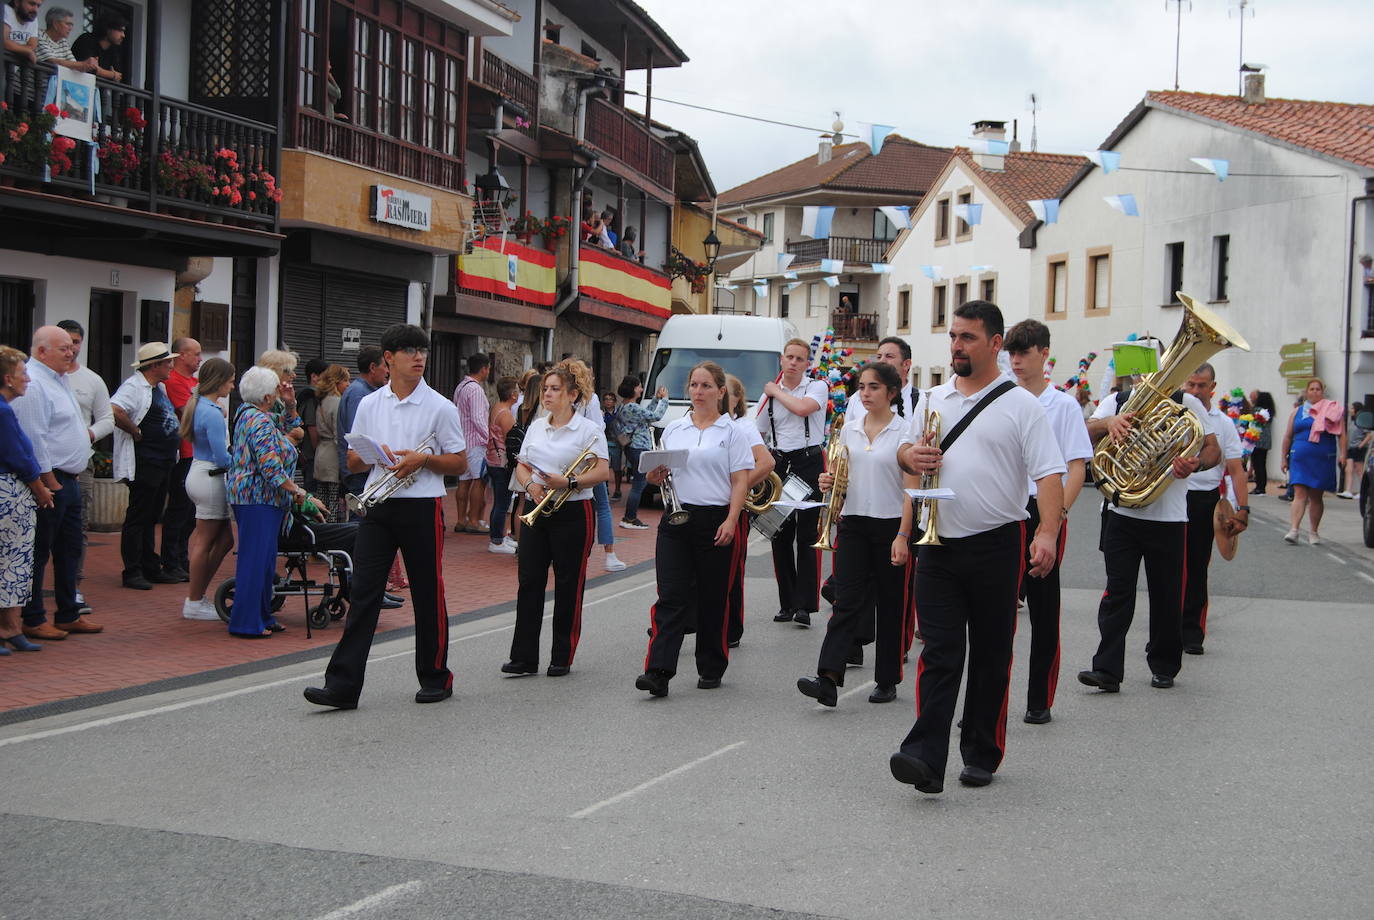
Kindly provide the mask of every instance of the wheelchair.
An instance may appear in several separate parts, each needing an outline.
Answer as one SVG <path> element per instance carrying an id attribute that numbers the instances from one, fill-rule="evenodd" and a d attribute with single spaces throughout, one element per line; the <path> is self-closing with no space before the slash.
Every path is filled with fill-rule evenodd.
<path id="1" fill-rule="evenodd" d="M 285 572 L 276 577 L 271 605 L 273 613 L 280 611 L 291 597 L 302 597 L 306 615 L 307 639 L 313 629 L 323 629 L 346 616 L 350 603 L 350 588 L 353 565 L 351 556 L 358 528 L 358 522 L 316 523 L 294 518 L 290 532 L 279 539 L 277 557 L 285 560 Z M 223 581 L 215 592 L 214 605 L 219 618 L 228 624 L 233 606 L 236 578 L 231 576 Z M 325 564 L 323 580 L 316 580 L 309 571 L 313 561 Z"/>

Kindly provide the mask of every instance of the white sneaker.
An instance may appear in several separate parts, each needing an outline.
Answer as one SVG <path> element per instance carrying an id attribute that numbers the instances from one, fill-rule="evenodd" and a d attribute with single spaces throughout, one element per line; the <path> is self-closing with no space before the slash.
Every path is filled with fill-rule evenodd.
<path id="1" fill-rule="evenodd" d="M 503 540 L 503 545 L 510 547 L 513 551 L 518 549 L 518 542 L 513 539 L 508 535 Z"/>
<path id="2" fill-rule="evenodd" d="M 1355 497 L 1352 493 L 1348 491 L 1337 492 L 1337 497 L 1343 499 L 1354 499 Z"/>
<path id="3" fill-rule="evenodd" d="M 605 569 L 610 572 L 623 570 L 628 566 L 623 561 L 619 560 L 617 556 L 613 553 L 609 553 L 605 555 Z"/>
<path id="4" fill-rule="evenodd" d="M 1296 545 L 1298 542 L 1298 529 L 1294 529 L 1286 533 L 1283 538 L 1285 542 L 1292 545 Z"/>
<path id="5" fill-rule="evenodd" d="M 623 519 L 618 523 L 620 528 L 632 530 L 648 530 L 649 526 L 641 522 L 637 519 Z"/>
<path id="6" fill-rule="evenodd" d="M 186 619 L 202 621 L 219 620 L 218 614 L 213 604 L 204 600 L 196 601 L 186 599 L 183 603 L 182 617 Z"/>
<path id="7" fill-rule="evenodd" d="M 1312 532 L 1309 537 L 1309 544 L 1315 546 L 1320 544 L 1321 540 L 1319 534 L 1315 532 Z"/>
<path id="8" fill-rule="evenodd" d="M 504 542 L 500 543 L 489 543 L 487 548 L 489 552 L 494 554 L 515 555 L 516 549 Z"/>

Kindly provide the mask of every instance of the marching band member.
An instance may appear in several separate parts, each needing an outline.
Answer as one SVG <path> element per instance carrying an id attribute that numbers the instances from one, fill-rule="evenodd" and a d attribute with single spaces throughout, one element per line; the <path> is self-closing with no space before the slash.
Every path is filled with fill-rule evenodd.
<path id="1" fill-rule="evenodd" d="M 747 418 L 747 396 L 742 382 L 732 374 L 726 374 L 726 380 L 730 403 L 729 415 L 748 441 L 754 462 L 754 467 L 750 474 L 748 485 L 750 489 L 767 479 L 774 469 L 775 462 L 764 444 L 752 419 Z M 739 516 L 733 548 L 734 557 L 728 603 L 728 647 L 738 647 L 743 631 L 743 584 L 747 559 L 749 528 L 748 512 L 742 510 Z"/>
<path id="2" fill-rule="evenodd" d="M 1027 705 L 1023 721 L 1033 724 L 1049 723 L 1059 674 L 1061 601 L 1059 572 L 1066 544 L 1068 514 L 1083 485 L 1087 459 L 1091 458 L 1093 451 L 1081 408 L 1075 398 L 1049 385 L 1044 372 L 1044 365 L 1049 356 L 1051 336 L 1047 326 L 1033 318 L 1016 323 L 1007 333 L 1003 345 L 1019 385 L 1038 399 L 1068 468 L 1063 483 L 1063 519 L 1058 532 L 1055 558 L 1050 570 L 1041 576 L 1026 576 L 1023 584 L 1031 632 Z M 1027 529 L 1036 530 L 1040 525 L 1036 485 L 1031 481 Z"/>
<path id="3" fill-rule="evenodd" d="M 915 488 L 914 477 L 904 477 L 896 459 L 899 446 L 905 439 L 907 427 L 901 399 L 901 377 L 889 363 L 867 365 L 860 374 L 858 394 L 866 412 L 846 420 L 840 437 L 848 452 L 848 480 L 836 543 L 834 566 L 834 609 L 819 656 L 816 677 L 797 680 L 798 690 L 826 706 L 835 707 L 856 631 L 868 628 L 863 619 L 872 617 L 869 586 L 876 601 L 875 689 L 868 699 L 875 704 L 893 701 L 902 675 L 902 647 L 913 506 L 903 491 L 904 481 Z M 822 492 L 829 492 L 835 484 L 829 470 L 819 476 Z"/>
<path id="4" fill-rule="evenodd" d="M 370 508 L 360 521 L 353 554 L 352 601 L 343 633 L 326 670 L 324 688 L 306 687 L 304 697 L 313 704 L 341 709 L 355 709 L 363 686 L 367 658 L 381 609 L 387 576 L 399 549 L 411 587 L 416 634 L 417 703 L 436 703 L 452 696 L 452 674 L 447 666 L 448 624 L 441 561 L 445 528 L 443 519 L 444 477 L 461 475 L 467 464 L 461 424 L 455 404 L 429 387 L 423 378 L 430 346 L 428 335 L 418 326 L 398 323 L 384 330 L 380 343 L 391 381 L 360 400 L 349 433 L 363 433 L 381 445 L 392 464 L 369 466 L 353 449 L 347 452 L 347 469 L 352 473 L 368 472 L 368 487 L 390 474 L 403 481 L 413 475 L 416 480 Z M 431 452 L 416 449 L 432 435 Z"/>
<path id="5" fill-rule="evenodd" d="M 717 689 L 728 664 L 726 609 L 732 566 L 732 547 L 753 464 L 749 441 L 724 413 L 729 404 L 724 371 L 712 361 L 696 365 L 688 376 L 689 413 L 666 426 L 660 442 L 664 450 L 689 450 L 688 464 L 675 470 L 659 465 L 648 474 L 648 481 L 660 486 L 671 473 L 673 489 L 690 517 L 685 523 L 670 524 L 666 513 L 659 526 L 656 545 L 658 600 L 651 609 L 651 631 L 644 672 L 635 681 L 636 688 L 658 697 L 667 695 L 669 681 L 674 676 L 685 629 L 696 612 L 696 659 L 699 689 Z"/>
<path id="6" fill-rule="evenodd" d="M 522 534 L 518 556 L 518 588 L 516 621 L 509 661 L 501 666 L 502 673 L 520 675 L 537 673 L 547 576 L 551 565 L 555 579 L 551 661 L 546 672 L 549 677 L 568 675 L 579 640 L 586 567 L 596 533 L 592 487 L 610 478 L 604 424 L 578 412 L 577 405 L 595 394 L 590 374 L 584 363 L 564 361 L 543 376 L 542 403 L 548 414 L 529 423 L 514 476 L 527 495 L 524 512 L 532 511 L 552 490 L 571 490 L 561 508 L 536 519 Z M 573 469 L 575 461 L 590 449 L 595 463 L 581 474 Z"/>
<path id="7" fill-rule="evenodd" d="M 795 474 L 815 489 L 824 464 L 822 444 L 825 436 L 825 412 L 829 396 L 827 383 L 805 376 L 810 357 L 810 345 L 798 338 L 787 341 L 782 355 L 780 380 L 765 384 L 765 397 L 755 418 L 759 432 L 768 437 L 779 477 L 785 481 L 790 474 Z M 771 542 L 780 606 L 775 622 L 792 621 L 803 627 L 809 627 L 811 615 L 819 610 L 819 583 L 820 551 L 813 548 L 819 520 L 819 508 L 791 514 Z"/>
<path id="8" fill-rule="evenodd" d="M 919 415 L 898 460 L 912 474 L 939 472 L 940 486 L 952 489 L 954 499 L 936 503 L 938 545 L 921 545 L 916 578 L 917 604 L 924 643 L 918 668 L 916 722 L 889 764 L 894 778 L 924 793 L 941 793 L 966 647 L 969 664 L 960 746 L 964 766 L 959 782 L 972 786 L 986 786 L 1002 760 L 1017 600 L 1026 557 L 1027 478 L 1036 481 L 1041 522 L 1032 540 L 1030 573 L 1040 577 L 1052 566 L 1062 507 L 1061 475 L 1067 470 L 1037 399 L 1000 374 L 997 362 L 1003 331 L 1002 311 L 988 301 L 974 300 L 957 307 L 949 327 L 953 380 L 929 391 L 928 408 L 941 414 L 941 443 L 925 444 Z"/>

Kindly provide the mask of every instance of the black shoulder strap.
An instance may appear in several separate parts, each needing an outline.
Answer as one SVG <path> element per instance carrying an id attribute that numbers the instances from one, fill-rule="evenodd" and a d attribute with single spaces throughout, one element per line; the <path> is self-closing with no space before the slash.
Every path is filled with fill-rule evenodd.
<path id="1" fill-rule="evenodd" d="M 1003 395 L 1017 386 L 1013 381 L 1007 380 L 996 387 L 981 399 L 945 436 L 939 445 L 942 452 L 947 452 L 962 433 L 983 410 Z"/>

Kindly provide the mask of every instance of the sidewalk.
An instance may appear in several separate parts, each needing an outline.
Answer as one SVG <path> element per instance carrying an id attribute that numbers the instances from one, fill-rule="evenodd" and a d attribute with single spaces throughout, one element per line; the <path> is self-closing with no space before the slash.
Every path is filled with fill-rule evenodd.
<path id="1" fill-rule="evenodd" d="M 1374 562 L 1374 550 L 1364 546 L 1358 500 L 1341 499 L 1329 492 L 1324 499 L 1324 513 L 1320 528 L 1322 546 L 1370 562 Z M 1278 538 L 1289 529 L 1291 505 L 1279 499 L 1283 492 L 1283 486 L 1270 482 L 1266 496 L 1249 496 L 1253 514 L 1270 523 L 1270 527 L 1257 527 L 1262 521 L 1253 521 L 1249 532 L 1241 536 L 1242 542 L 1255 533 L 1263 539 Z M 1308 522 L 1306 515 L 1299 527 L 1301 545 L 1307 545 Z"/>
<path id="2" fill-rule="evenodd" d="M 303 599 L 290 597 L 277 617 L 288 629 L 260 642 L 231 638 L 222 622 L 184 620 L 180 613 L 186 585 L 155 585 L 152 591 L 127 590 L 120 585 L 119 533 L 91 533 L 82 589 L 93 612 L 89 618 L 106 629 L 97 635 L 73 635 L 64 640 L 44 643 L 39 653 L 14 653 L 0 660 L 0 713 L 148 684 L 276 658 L 330 650 L 343 632 L 341 620 L 307 638 Z M 451 618 L 516 600 L 516 557 L 488 553 L 486 536 L 451 532 L 445 535 L 444 574 L 448 611 Z M 653 559 L 658 510 L 641 507 L 640 516 L 652 529 L 637 532 L 615 526 L 616 555 L 629 566 Z M 377 635 L 413 626 L 410 604 L 381 614 Z M 589 584 L 606 577 L 601 546 L 594 546 L 586 573 Z M 233 555 L 227 557 L 208 593 L 210 597 L 219 582 L 233 574 Z M 324 565 L 312 563 L 311 578 L 324 578 Z M 612 502 L 612 517 L 618 522 L 624 502 Z M 452 517 L 452 501 L 446 501 L 446 516 Z"/>

